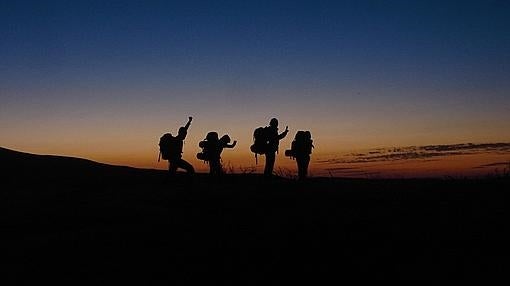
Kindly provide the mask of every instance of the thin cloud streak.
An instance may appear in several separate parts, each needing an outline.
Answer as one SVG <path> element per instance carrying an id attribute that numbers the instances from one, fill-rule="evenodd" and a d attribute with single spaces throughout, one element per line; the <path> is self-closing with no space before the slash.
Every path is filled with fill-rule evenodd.
<path id="1" fill-rule="evenodd" d="M 510 160 L 508 161 L 496 162 L 488 164 L 480 165 L 481 166 L 472 167 L 475 169 L 481 169 L 497 167 L 506 167 L 510 168 Z"/>
<path id="2" fill-rule="evenodd" d="M 314 162 L 318 169 L 323 170 L 331 176 L 348 177 L 363 177 L 370 176 L 399 178 L 404 177 L 433 177 L 456 176 L 485 176 L 491 169 L 510 168 L 510 143 L 499 143 L 490 143 L 476 144 L 472 143 L 460 144 L 412 146 L 403 147 L 377 148 L 356 152 L 337 154 L 327 157 L 322 157 Z"/>
<path id="3" fill-rule="evenodd" d="M 317 163 L 322 164 L 343 164 L 366 163 L 391 162 L 413 160 L 425 160 L 429 162 L 431 158 L 437 158 L 464 155 L 495 153 L 505 155 L 510 154 L 510 143 L 490 143 L 478 144 L 469 143 L 465 144 L 437 145 L 416 146 L 371 149 L 367 152 L 346 154 L 339 157 L 319 160 Z"/>

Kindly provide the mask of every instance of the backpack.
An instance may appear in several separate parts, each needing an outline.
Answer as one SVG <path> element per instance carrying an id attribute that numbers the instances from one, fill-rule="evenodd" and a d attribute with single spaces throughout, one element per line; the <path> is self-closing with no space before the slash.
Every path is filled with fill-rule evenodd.
<path id="1" fill-rule="evenodd" d="M 168 160 L 172 158 L 172 157 L 176 157 L 180 155 L 181 154 L 175 154 L 179 152 L 180 152 L 179 148 L 177 145 L 178 143 L 176 139 L 169 133 L 165 133 L 161 138 L 160 136 L 159 144 L 159 148 L 160 152 L 158 160 L 158 163 L 162 157 L 163 160 Z"/>
<path id="2" fill-rule="evenodd" d="M 311 133 L 308 131 L 298 131 L 295 136 L 295 138 L 291 144 L 291 149 L 285 151 L 285 155 L 289 157 L 294 158 L 299 156 L 303 156 L 310 155 L 312 152 L 313 145 L 313 141 L 311 138 Z"/>
<path id="3" fill-rule="evenodd" d="M 269 130 L 268 127 L 260 127 L 256 128 L 253 134 L 253 138 L 254 142 L 251 146 L 250 149 L 253 153 L 258 154 L 265 154 L 268 149 L 268 144 L 269 138 L 268 134 Z"/>
<path id="4" fill-rule="evenodd" d="M 258 154 L 262 155 L 266 153 L 269 148 L 269 127 L 259 127 L 254 130 L 253 137 L 254 143 L 250 146 L 250 150 L 255 154 L 256 162 L 257 160 L 257 156 Z"/>
<path id="5" fill-rule="evenodd" d="M 199 147 L 202 148 L 202 152 L 197 153 L 197 159 L 205 161 L 210 161 L 211 157 L 216 150 L 214 149 L 219 147 L 218 146 L 218 136 L 217 132 L 210 132 L 205 136 L 207 137 L 203 140 L 199 142 Z"/>

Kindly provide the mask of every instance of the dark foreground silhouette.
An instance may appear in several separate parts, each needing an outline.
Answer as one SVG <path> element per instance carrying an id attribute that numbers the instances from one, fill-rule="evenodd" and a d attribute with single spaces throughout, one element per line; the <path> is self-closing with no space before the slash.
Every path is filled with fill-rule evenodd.
<path id="1" fill-rule="evenodd" d="M 169 164 L 168 170 L 170 175 L 174 176 L 179 168 L 184 169 L 189 174 L 194 174 L 195 172 L 193 166 L 182 158 L 183 148 L 184 141 L 186 137 L 193 118 L 190 116 L 187 123 L 183 126 L 179 128 L 176 136 L 174 136 L 170 133 L 166 133 L 161 137 L 159 142 L 160 152 L 160 158 L 158 158 L 158 163 L 162 157 L 164 160 L 168 160 Z"/>
<path id="2" fill-rule="evenodd" d="M 168 178 L 166 171 L 147 170 L 110 166 L 79 159 L 50 156 L 40 156 L 0 149 L 2 252 L 2 280 L 11 280 L 10 285 L 44 281 L 98 283 L 136 282 L 142 285 L 179 281 L 207 284 L 284 284 L 300 282 L 316 285 L 335 285 L 351 280 L 484 280 L 505 279 L 509 264 L 508 236 L 508 179 L 474 180 L 363 180 L 312 178 L 305 182 L 276 179 L 269 182 L 258 175 L 228 175 L 217 181 L 204 174 Z"/>

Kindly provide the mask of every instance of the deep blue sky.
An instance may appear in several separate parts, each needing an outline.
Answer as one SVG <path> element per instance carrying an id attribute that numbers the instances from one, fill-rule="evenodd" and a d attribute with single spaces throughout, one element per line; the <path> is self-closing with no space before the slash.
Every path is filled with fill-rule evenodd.
<path id="1" fill-rule="evenodd" d="M 167 72 L 172 68 L 186 76 L 215 75 L 218 79 L 236 72 L 247 73 L 261 69 L 268 65 L 291 72 L 284 79 L 278 73 L 276 79 L 293 82 L 301 76 L 309 78 L 308 72 L 325 81 L 334 81 L 348 73 L 354 78 L 361 73 L 377 74 L 380 80 L 387 80 L 397 75 L 413 83 L 416 77 L 440 80 L 445 74 L 460 73 L 468 78 L 485 78 L 487 85 L 508 76 L 510 37 L 508 29 L 510 6 L 508 1 L 257 1 L 212 1 L 176 3 L 169 1 L 11 1 L 1 3 L 1 43 L 2 64 L 8 68 L 2 71 L 2 78 L 22 80 L 28 76 L 43 77 L 47 73 L 72 71 L 77 76 L 94 77 L 96 67 L 105 72 L 122 68 L 146 68 L 153 72 Z M 407 75 L 411 68 L 413 76 Z M 155 77 L 151 72 L 147 77 Z"/>
<path id="2" fill-rule="evenodd" d="M 134 136 L 155 136 L 167 128 L 175 129 L 190 113 L 196 116 L 196 140 L 211 129 L 224 130 L 248 141 L 254 126 L 265 124 L 272 115 L 280 117 L 283 125 L 290 125 L 291 129 L 313 129 L 330 151 L 344 147 L 407 144 L 432 144 L 510 140 L 508 128 L 510 109 L 510 1 L 184 1 L 176 3 L 169 1 L 1 1 L 0 6 L 0 129 L 2 144 L 12 147 L 60 152 L 95 154 L 90 148 L 91 143 L 104 147 L 120 138 L 131 140 L 133 146 L 152 147 L 153 137 L 146 142 L 136 141 Z M 71 138 L 62 146 L 54 138 Z M 26 135 L 31 133 L 33 146 L 26 142 Z M 83 138 L 98 138 L 83 144 Z"/>

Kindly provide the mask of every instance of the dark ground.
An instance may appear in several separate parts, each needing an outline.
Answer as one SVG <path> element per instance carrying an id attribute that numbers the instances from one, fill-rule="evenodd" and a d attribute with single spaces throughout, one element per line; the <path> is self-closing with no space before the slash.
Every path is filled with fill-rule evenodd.
<path id="1" fill-rule="evenodd" d="M 508 225 L 510 216 L 507 205 L 510 182 L 508 178 L 469 180 L 364 180 L 317 178 L 301 183 L 284 179 L 268 181 L 257 175 L 230 175 L 216 181 L 201 173 L 193 177 L 181 176 L 170 179 L 165 172 L 104 165 L 80 159 L 31 155 L 0 148 L 1 194 L 0 200 L 2 237 L 1 250 L 3 259 L 2 278 L 10 281 L 5 285 L 65 282 L 90 284 L 135 282 L 139 284 L 167 284 L 172 281 L 205 284 L 287 284 L 299 282 L 337 284 L 351 280 L 425 280 L 429 281 L 456 280 L 486 280 L 505 279 L 510 266 Z"/>

